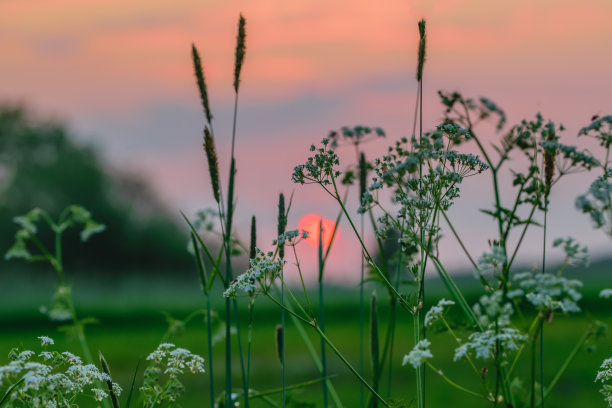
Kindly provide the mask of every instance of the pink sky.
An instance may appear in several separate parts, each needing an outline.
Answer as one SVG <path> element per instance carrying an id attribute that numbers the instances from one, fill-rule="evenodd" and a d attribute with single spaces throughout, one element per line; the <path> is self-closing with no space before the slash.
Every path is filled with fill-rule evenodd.
<path id="1" fill-rule="evenodd" d="M 488 96 L 506 110 L 510 124 L 539 112 L 567 126 L 567 143 L 594 113 L 611 113 L 612 65 L 612 3 L 608 0 L 567 1 L 407 0 L 355 0 L 229 1 L 203 0 L 147 1 L 3 0 L 0 4 L 0 101 L 25 101 L 40 115 L 65 119 L 80 139 L 97 145 L 112 165 L 142 171 L 172 210 L 192 211 L 213 205 L 201 143 L 202 117 L 189 54 L 192 41 L 198 46 L 204 62 L 222 167 L 226 168 L 231 123 L 233 58 L 237 18 L 241 11 L 247 19 L 247 54 L 243 74 L 238 131 L 238 221 L 242 227 L 255 212 L 272 240 L 277 194 L 295 192 L 294 211 L 290 223 L 296 224 L 302 214 L 316 212 L 332 219 L 337 211 L 314 186 L 298 187 L 289 181 L 292 168 L 307 156 L 307 147 L 340 126 L 360 124 L 385 127 L 390 141 L 409 135 L 414 101 L 418 19 L 427 18 L 428 46 L 425 73 L 425 125 L 431 129 L 442 116 L 436 93 L 437 89 L 459 90 L 469 96 Z M 595 254 L 610 246 L 599 232 L 591 232 L 589 221 L 573 209 L 574 196 L 595 176 L 579 176 L 556 193 L 558 206 L 552 210 L 552 236 L 571 233 L 589 244 Z M 476 219 L 488 223 L 476 210 L 491 201 L 484 195 L 490 179 L 486 176 L 468 181 L 463 197 L 454 210 L 476 256 L 486 249 L 487 232 L 475 232 L 471 227 Z M 350 234 L 344 232 L 338 253 L 355 250 Z M 448 260 L 464 266 L 464 260 L 449 243 Z M 378 144 L 371 148 L 381 153 L 385 146 Z M 537 250 L 533 249 L 524 254 L 535 258 Z"/>

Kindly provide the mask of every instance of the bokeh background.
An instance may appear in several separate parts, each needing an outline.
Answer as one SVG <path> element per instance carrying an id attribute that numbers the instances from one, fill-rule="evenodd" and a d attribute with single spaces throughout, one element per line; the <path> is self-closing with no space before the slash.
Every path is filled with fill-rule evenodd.
<path id="1" fill-rule="evenodd" d="M 388 137 L 368 143 L 368 157 L 373 158 L 402 136 L 410 136 L 416 92 L 417 20 L 426 17 L 428 46 L 424 78 L 424 129 L 432 129 L 443 118 L 437 90 L 459 91 L 470 97 L 486 96 L 505 109 L 510 125 L 539 113 L 566 126 L 563 142 L 596 151 L 597 145 L 575 134 L 595 116 L 611 113 L 612 5 L 608 0 L 559 0 L 492 2 L 487 0 L 283 1 L 158 1 L 2 0 L 0 8 L 0 253 L 11 245 L 14 229 L 11 219 L 37 205 L 57 215 L 69 203 L 85 205 L 108 229 L 83 246 L 75 236 L 67 236 L 65 259 L 80 307 L 102 320 L 93 330 L 97 343 L 109 347 L 104 337 L 141 338 L 138 349 L 153 348 L 166 327 L 162 310 L 180 319 L 203 305 L 192 260 L 185 248 L 187 235 L 179 210 L 191 217 L 200 209 L 214 207 L 202 143 L 203 116 L 189 55 L 192 42 L 200 49 L 208 86 L 223 179 L 227 178 L 233 105 L 232 81 L 236 27 L 239 12 L 247 18 L 247 53 L 241 82 L 237 130 L 237 235 L 246 240 L 250 216 L 257 215 L 261 247 L 268 248 L 275 235 L 277 194 L 294 195 L 288 226 L 294 228 L 305 213 L 335 220 L 338 210 L 320 188 L 291 184 L 291 170 L 308 156 L 308 147 L 341 126 L 365 125 L 385 128 Z M 0 320 L 2 349 L 57 328 L 40 317 L 37 307 L 49 303 L 55 281 L 51 270 L 2 259 L 0 263 Z M 611 242 L 574 208 L 574 197 L 585 191 L 595 174 L 579 174 L 569 177 L 553 191 L 549 225 L 551 237 L 571 235 L 590 248 L 594 261 L 592 288 L 604 287 Z M 487 175 L 466 180 L 461 198 L 450 214 L 473 255 L 486 251 L 493 224 L 479 209 L 491 206 L 492 198 Z M 359 275 L 359 251 L 351 232 L 341 223 L 339 239 L 331 256 L 326 279 L 338 286 L 338 317 L 347 309 Z M 450 238 L 441 242 L 443 258 L 455 273 L 469 272 L 469 263 Z M 541 233 L 534 228 L 521 252 L 522 266 L 530 267 L 539 261 Z M 110 352 L 110 359 L 126 369 L 125 379 L 137 359 L 127 346 Z M 315 277 L 314 248 L 304 244 L 300 249 L 307 276 Z M 501 136 L 484 123 L 481 135 L 487 146 Z M 590 385 L 599 354 L 579 374 Z M 351 146 L 338 148 L 344 166 L 355 161 Z M 184 335 L 196 345 L 198 324 Z M 274 326 L 273 312 L 267 312 L 264 325 Z M 348 195 L 356 207 L 356 191 Z M 598 401 L 594 386 L 588 392 Z M 553 262 L 561 256 L 550 251 Z M 213 246 L 215 234 L 207 234 Z"/>

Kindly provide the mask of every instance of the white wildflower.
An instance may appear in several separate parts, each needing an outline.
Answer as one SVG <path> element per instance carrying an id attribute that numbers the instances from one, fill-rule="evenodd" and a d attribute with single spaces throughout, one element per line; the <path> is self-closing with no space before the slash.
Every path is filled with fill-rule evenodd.
<path id="1" fill-rule="evenodd" d="M 444 306 L 451 306 L 455 304 L 455 302 L 443 298 L 435 305 L 431 307 L 425 316 L 424 322 L 425 326 L 430 326 L 436 321 L 443 318 L 444 310 Z"/>
<path id="2" fill-rule="evenodd" d="M 518 350 L 518 345 L 526 340 L 528 336 L 521 334 L 517 329 L 506 327 L 501 327 L 497 333 L 492 327 L 482 332 L 475 332 L 470 335 L 467 342 L 459 347 L 455 351 L 454 362 L 464 357 L 472 350 L 475 354 L 476 358 L 487 359 L 493 357 L 498 344 L 503 349 L 504 353 L 508 351 Z"/>
<path id="3" fill-rule="evenodd" d="M 601 365 L 596 377 L 595 381 L 606 382 L 612 378 L 612 358 L 607 358 L 609 359 L 604 360 Z"/>
<path id="4" fill-rule="evenodd" d="M 30 359 L 35 353 L 32 351 L 31 350 L 27 350 L 20 352 L 17 358 L 19 359 L 17 360 L 25 361 Z"/>
<path id="5" fill-rule="evenodd" d="M 408 354 L 404 356 L 402 364 L 403 365 L 410 363 L 415 369 L 419 367 L 425 360 L 429 358 L 433 358 L 433 355 L 429 349 L 430 343 L 427 339 L 423 339 L 418 342 L 415 346 Z"/>
<path id="6" fill-rule="evenodd" d="M 524 296 L 531 304 L 537 308 L 551 311 L 560 310 L 567 313 L 576 312 L 580 312 L 580 308 L 577 303 L 583 296 L 576 290 L 582 286 L 582 282 L 574 279 L 568 279 L 564 277 L 549 273 L 535 273 L 523 272 L 515 275 L 514 280 L 517 285 L 526 293 Z"/>
<path id="7" fill-rule="evenodd" d="M 554 240 L 553 245 L 554 247 L 561 246 L 566 255 L 566 262 L 571 265 L 583 265 L 588 268 L 590 260 L 588 249 L 587 247 L 581 247 L 579 243 L 575 241 L 575 239 L 571 237 L 565 238 L 558 238 Z"/>
<path id="8" fill-rule="evenodd" d="M 277 246 L 285 245 L 286 243 L 290 245 L 294 245 L 298 243 L 303 239 L 308 238 L 308 231 L 296 229 L 294 230 L 287 231 L 280 235 L 279 235 L 277 239 L 273 241 L 273 245 L 279 245 Z"/>
<path id="9" fill-rule="evenodd" d="M 503 292 L 499 290 L 489 295 L 484 295 L 479 299 L 479 303 L 473 305 L 473 310 L 478 317 L 479 321 L 482 326 L 486 327 L 495 322 L 501 326 L 506 326 L 510 324 L 510 318 L 514 311 L 511 303 L 503 302 Z"/>
<path id="10" fill-rule="evenodd" d="M 612 289 L 608 288 L 601 290 L 599 294 L 599 297 L 607 299 L 611 297 L 612 295 Z"/>
<path id="11" fill-rule="evenodd" d="M 108 397 L 108 396 L 107 392 L 101 389 L 97 388 L 92 388 L 91 390 L 94 394 L 94 399 L 97 401 L 102 401 L 103 399 Z"/>
<path id="12" fill-rule="evenodd" d="M 82 362 L 81 358 L 67 351 L 61 353 L 66 359 L 67 362 L 72 365 L 78 365 L 82 364 Z"/>
<path id="13" fill-rule="evenodd" d="M 240 290 L 249 294 L 253 293 L 256 289 L 255 283 L 262 279 L 267 279 L 272 280 L 279 275 L 285 262 L 279 259 L 277 260 L 272 259 L 271 253 L 265 254 L 258 248 L 256 248 L 256 257 L 250 260 L 250 268 L 244 273 L 238 276 L 223 293 L 223 297 L 235 297 Z"/>
<path id="14" fill-rule="evenodd" d="M 41 340 L 41 344 L 44 348 L 45 347 L 49 345 L 54 345 L 54 341 L 52 338 L 45 336 L 39 336 L 38 339 Z"/>
<path id="15" fill-rule="evenodd" d="M 507 259 L 503 248 L 499 246 L 494 246 L 491 248 L 491 252 L 485 252 L 478 260 L 478 268 L 480 268 L 476 272 L 477 278 L 480 273 L 488 273 L 490 272 L 495 274 L 500 273 L 503 266 Z"/>

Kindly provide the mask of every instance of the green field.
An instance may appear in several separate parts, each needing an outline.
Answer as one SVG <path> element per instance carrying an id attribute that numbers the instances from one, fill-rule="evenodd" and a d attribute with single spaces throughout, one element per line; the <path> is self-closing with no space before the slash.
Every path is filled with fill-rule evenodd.
<path id="1" fill-rule="evenodd" d="M 102 350 L 117 381 L 127 390 L 138 362 L 144 365 L 147 354 L 156 348 L 167 330 L 165 311 L 178 320 L 203 307 L 204 301 L 196 282 L 172 283 L 150 280 L 147 287 L 143 287 L 143 279 L 118 283 L 99 281 L 95 285 L 84 282 L 75 282 L 75 300 L 81 316 L 95 316 L 100 322 L 87 327 L 87 334 L 92 350 Z M 38 313 L 38 306 L 47 303 L 52 291 L 50 286 L 14 280 L 12 289 L 3 285 L 0 318 L 0 364 L 6 364 L 8 351 L 17 345 L 36 350 L 38 346 L 37 336 L 46 335 L 56 339 L 56 350 L 79 352 L 78 343 L 62 332 L 58 332 L 58 325 L 48 321 Z M 586 312 L 579 317 L 555 316 L 554 323 L 545 327 L 546 378 L 550 380 L 593 318 L 612 325 L 611 309 L 600 305 L 609 303 L 594 297 L 601 284 L 595 273 L 585 277 L 585 298 L 582 304 Z M 552 407 L 604 407 L 604 402 L 593 379 L 602 360 L 609 356 L 612 343 L 608 337 L 597 342 L 595 352 L 580 351 L 547 403 Z M 275 326 L 280 323 L 280 311 L 266 298 L 258 298 L 255 307 L 252 358 L 252 388 L 262 391 L 281 387 L 281 369 L 275 345 Z M 359 346 L 359 307 L 357 290 L 349 288 L 327 288 L 326 332 L 353 364 L 358 366 Z M 412 347 L 412 316 L 400 310 L 391 376 L 393 398 L 410 402 L 414 397 L 414 368 L 401 365 L 402 358 Z M 432 342 L 433 364 L 461 385 L 478 390 L 478 381 L 465 362 L 452 363 L 453 341 L 447 333 L 427 334 Z M 289 323 L 286 334 L 288 385 L 315 379 L 319 375 L 295 326 Z M 433 407 L 461 406 L 480 407 L 488 406 L 487 402 L 456 391 L 429 369 L 426 374 L 427 404 Z M 359 407 L 360 386 L 353 376 L 328 349 L 329 374 L 345 407 Z M 196 318 L 168 340 L 205 357 L 209 373 L 205 327 L 202 319 Z M 208 374 L 186 377 L 187 392 L 180 404 L 184 407 L 208 407 Z M 289 393 L 297 408 L 300 402 L 312 402 L 322 407 L 320 383 Z M 214 372 L 217 395 L 224 389 L 224 341 L 219 341 L 214 348 Z M 380 301 L 381 337 L 385 327 L 388 308 L 384 292 L 379 288 Z M 472 277 L 458 278 L 459 285 L 466 287 L 470 302 L 475 301 Z M 438 281 L 431 281 L 430 299 L 448 295 Z M 239 358 L 233 358 L 234 386 L 240 389 Z M 382 395 L 387 395 L 388 378 L 386 373 L 381 384 Z M 312 343 L 319 349 L 319 341 L 314 332 L 309 332 Z M 260 400 L 253 400 L 252 407 L 271 406 Z M 242 341 L 246 345 L 246 323 L 241 328 Z M 239 299 L 242 312 L 246 311 L 246 299 Z M 222 299 L 219 294 L 217 310 L 221 310 Z M 240 321 L 246 322 L 247 315 L 243 314 Z M 279 394 L 270 397 L 279 402 Z M 495 370 L 490 366 L 491 377 Z"/>

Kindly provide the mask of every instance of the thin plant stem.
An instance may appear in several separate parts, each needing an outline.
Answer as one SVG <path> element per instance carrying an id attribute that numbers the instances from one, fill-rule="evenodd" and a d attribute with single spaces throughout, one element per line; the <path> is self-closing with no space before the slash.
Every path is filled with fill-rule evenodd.
<path id="1" fill-rule="evenodd" d="M 319 272 L 318 276 L 319 300 L 319 324 L 322 332 L 325 332 L 324 315 L 325 317 L 324 308 L 323 272 L 324 267 L 323 248 L 323 242 L 322 237 L 323 231 L 322 220 L 321 218 L 319 225 L 318 254 L 318 264 Z M 327 377 L 327 363 L 325 345 L 324 341 L 321 337 L 321 350 L 322 372 L 322 377 Z M 322 382 L 323 400 L 324 408 L 328 408 L 328 393 L 326 380 Z"/>
<path id="2" fill-rule="evenodd" d="M 313 325 L 315 329 L 328 345 L 346 366 L 371 393 L 385 406 L 388 407 L 389 405 L 386 400 L 375 391 L 372 387 L 358 372 L 348 361 L 327 336 L 323 333 L 318 325 Z"/>
<path id="3" fill-rule="evenodd" d="M 461 386 L 448 378 L 441 370 L 439 370 L 428 361 L 426 361 L 425 364 L 436 373 L 449 384 L 458 390 L 469 394 L 476 397 L 483 399 L 488 400 L 486 397 L 480 394 Z"/>

